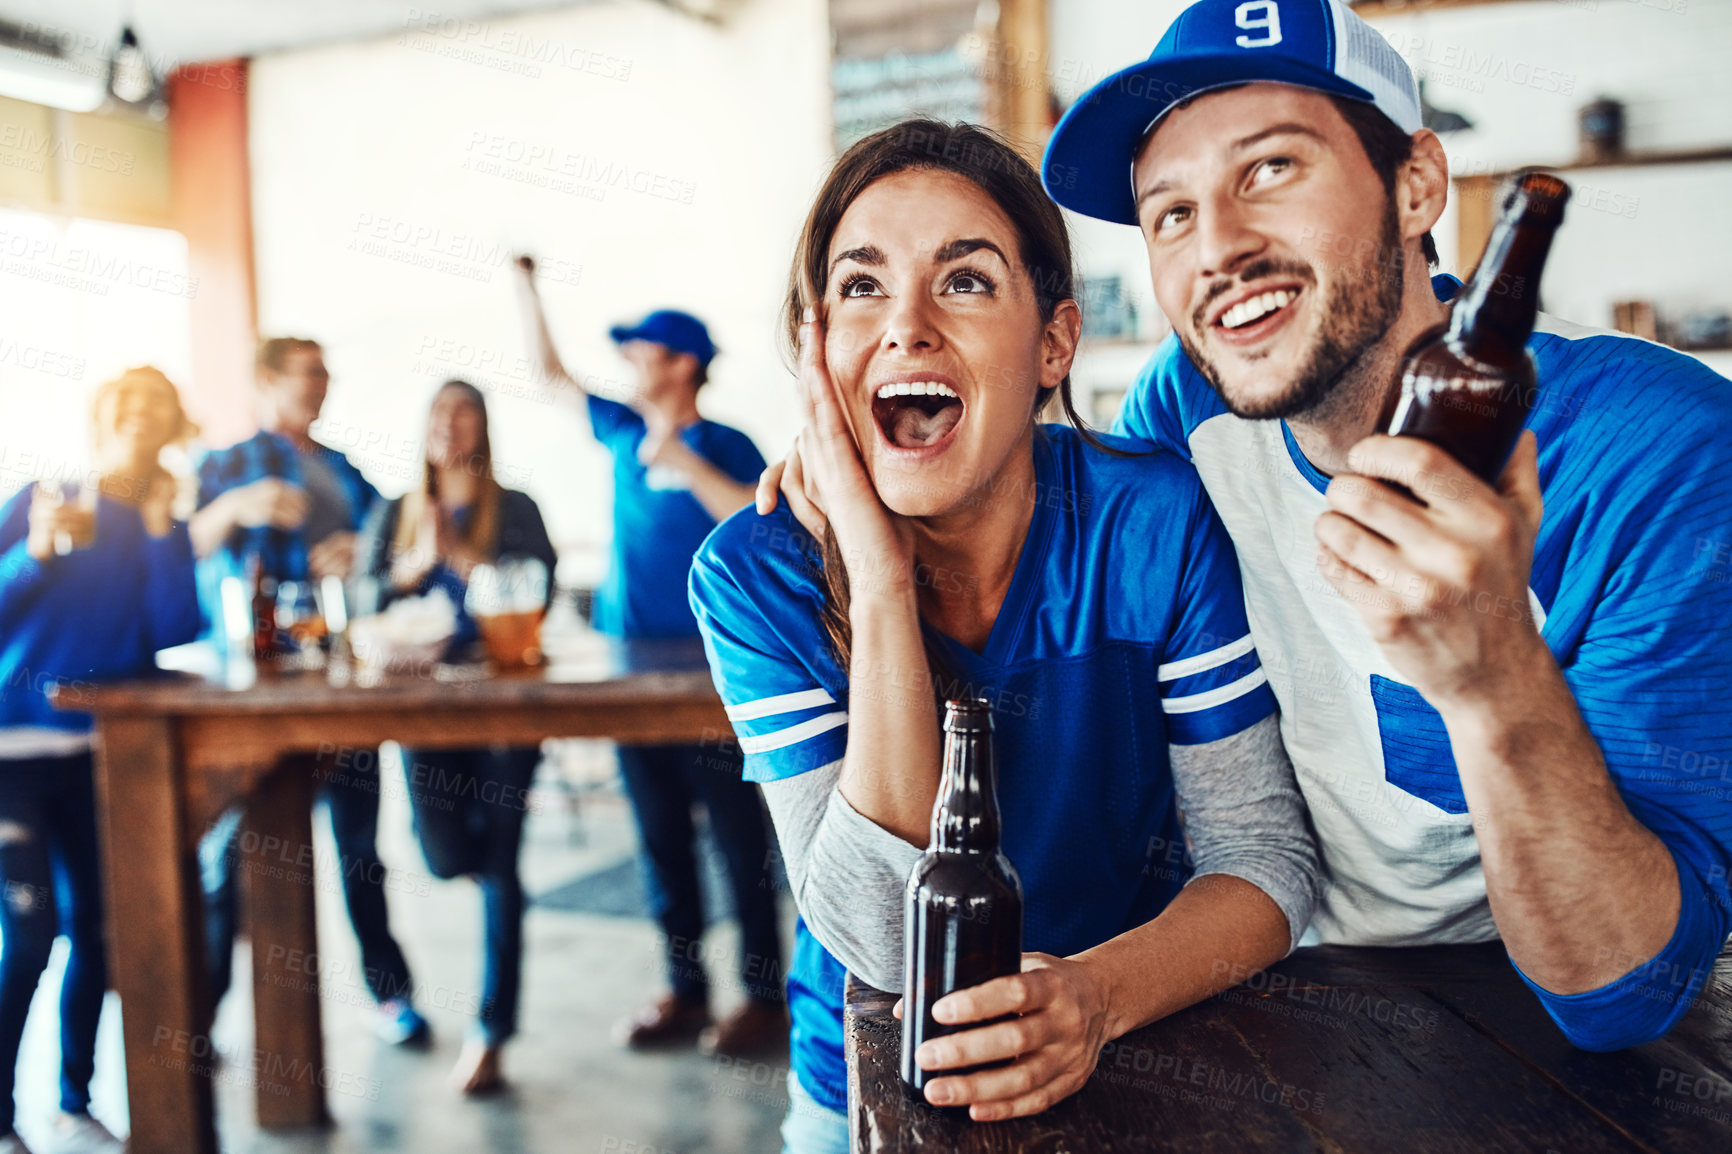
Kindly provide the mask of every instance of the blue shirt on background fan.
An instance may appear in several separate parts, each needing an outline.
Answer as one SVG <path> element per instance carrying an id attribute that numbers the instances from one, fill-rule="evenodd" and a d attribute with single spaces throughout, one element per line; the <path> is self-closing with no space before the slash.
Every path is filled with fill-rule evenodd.
<path id="1" fill-rule="evenodd" d="M 272 477 L 306 488 L 301 452 L 288 437 L 262 430 L 249 439 L 223 449 L 208 451 L 197 463 L 198 491 L 197 507 L 202 509 L 222 493 L 261 480 Z M 307 549 L 317 541 L 307 541 L 305 531 L 261 526 L 236 528 L 221 550 L 239 565 L 248 557 L 257 553 L 266 574 L 279 580 L 305 580 L 308 576 Z M 314 451 L 335 478 L 348 507 L 344 529 L 357 532 L 380 495 L 355 466 L 339 451 L 319 444 Z"/>
<path id="2" fill-rule="evenodd" d="M 698 630 L 686 597 L 687 575 L 693 555 L 717 522 L 680 482 L 640 463 L 637 452 L 647 432 L 644 420 L 628 406 L 588 394 L 588 411 L 594 437 L 612 454 L 614 492 L 610 565 L 594 605 L 593 620 L 598 631 L 622 638 L 668 638 L 696 636 Z M 738 483 L 754 483 L 765 467 L 764 459 L 746 433 L 714 421 L 700 420 L 679 432 L 686 445 Z"/>
<path id="3" fill-rule="evenodd" d="M 94 542 L 88 547 L 41 562 L 27 552 L 28 516 L 35 485 L 25 486 L 0 507 L 0 758 L 70 753 L 79 737 L 88 734 L 93 724 L 89 714 L 54 709 L 47 693 L 55 683 L 69 683 L 75 691 L 85 683 L 139 676 L 153 670 L 156 651 L 194 640 L 199 625 L 192 552 L 185 524 L 176 522 L 163 538 L 149 536 L 137 507 L 104 496 L 97 500 Z"/>
<path id="4" fill-rule="evenodd" d="M 1192 470 L 1173 455 L 1121 437 L 1111 442 L 1140 456 L 1113 456 L 1091 447 L 1070 427 L 1042 425 L 1034 438 L 1034 512 L 1015 572 L 984 648 L 979 654 L 929 627 L 925 635 L 948 668 L 938 675 L 944 696 L 982 696 L 993 703 L 1005 848 L 1025 886 L 1025 949 L 1065 955 L 1087 948 L 1151 920 L 1181 888 L 1189 869 L 1151 868 L 1151 847 L 1182 845 L 1167 747 L 1226 738 L 1269 716 L 1276 707 L 1249 639 L 1233 549 Z M 691 593 L 716 683 L 744 751 L 746 777 L 759 781 L 783 779 L 842 759 L 846 748 L 849 688 L 822 626 L 823 582 L 818 548 L 783 504 L 767 517 L 747 508 L 725 522 L 707 540 L 692 566 Z M 793 1025 L 792 1064 L 802 1087 L 821 1103 L 839 1111 L 846 1102 L 841 1027 L 843 969 L 802 924 L 787 984 Z"/>
<path id="5" fill-rule="evenodd" d="M 198 565 L 200 599 L 205 608 L 206 636 L 220 634 L 220 586 L 223 576 L 244 576 L 248 557 L 259 556 L 264 574 L 279 581 L 301 581 L 309 579 L 307 552 L 318 540 L 309 540 L 306 526 L 294 530 L 268 526 L 236 527 L 215 554 Z M 287 436 L 262 430 L 252 437 L 225 448 L 206 452 L 196 463 L 198 486 L 197 507 L 201 509 L 226 492 L 270 477 L 307 489 L 317 505 L 323 490 L 308 484 L 302 454 Z M 334 482 L 337 510 L 314 510 L 335 529 L 357 532 L 381 495 L 353 464 L 339 451 L 318 444 L 312 452 Z"/>
<path id="6" fill-rule="evenodd" d="M 1536 434 L 1544 512 L 1535 547 L 1528 604 L 1632 815 L 1671 849 L 1683 902 L 1675 932 L 1659 954 L 1603 988 L 1569 996 L 1533 989 L 1574 1044 L 1594 1051 L 1620 1048 L 1658 1038 L 1688 1009 L 1732 927 L 1732 642 L 1732 453 L 1732 384 L 1694 359 L 1638 338 L 1587 329 L 1542 314 L 1528 346 L 1537 364 L 1538 392 L 1527 426 Z M 1496 939 L 1478 847 L 1447 733 L 1437 712 L 1389 665 L 1359 616 L 1316 572 L 1312 532 L 1328 481 L 1306 460 L 1284 421 L 1249 421 L 1231 415 L 1174 338 L 1168 338 L 1132 389 L 1117 428 L 1192 459 L 1233 541 L 1243 574 L 1250 628 L 1281 709 L 1283 738 L 1314 821 L 1325 870 L 1321 903 L 1301 944 L 1409 945 Z M 1439 300 L 1452 300 L 1461 282 L 1441 275 L 1432 284 Z"/>

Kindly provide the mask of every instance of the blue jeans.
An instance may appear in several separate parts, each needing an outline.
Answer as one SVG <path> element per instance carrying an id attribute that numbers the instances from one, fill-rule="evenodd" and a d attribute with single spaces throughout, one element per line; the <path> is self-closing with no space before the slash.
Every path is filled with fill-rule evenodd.
<path id="1" fill-rule="evenodd" d="M 708 981 L 699 946 L 705 927 L 692 812 L 694 803 L 702 802 L 709 816 L 709 828 L 724 857 L 741 933 L 740 977 L 750 999 L 776 1005 L 784 1001 L 784 975 L 766 819 L 757 788 L 743 780 L 741 755 L 727 747 L 682 746 L 619 747 L 621 775 L 638 824 L 650 908 L 663 933 L 668 978 L 674 994 L 685 1001 L 707 1002 Z"/>
<path id="2" fill-rule="evenodd" d="M 845 1113 L 833 1110 L 814 1100 L 791 1070 L 788 1080 L 789 1107 L 780 1130 L 784 1143 L 782 1154 L 850 1154 L 848 1120 Z"/>
<path id="3" fill-rule="evenodd" d="M 406 959 L 390 931 L 384 886 L 386 869 L 378 854 L 376 839 L 379 799 L 378 759 L 372 750 L 355 751 L 346 765 L 320 762 L 321 796 L 327 806 L 339 859 L 345 903 L 359 945 L 366 982 L 376 1001 L 410 997 L 412 982 Z M 212 1009 L 231 984 L 233 948 L 237 928 L 235 870 L 239 849 L 242 810 L 237 806 L 224 813 L 202 839 L 199 849 L 201 882 L 205 898 L 207 963 Z"/>
<path id="4" fill-rule="evenodd" d="M 10 1131 L 14 1114 L 15 1067 L 29 1007 L 58 933 L 64 933 L 71 945 L 60 994 L 61 1054 L 61 1110 L 77 1113 L 88 1110 L 99 1019 L 107 984 L 101 863 L 96 823 L 92 758 L 86 753 L 69 756 L 0 760 L 0 876 L 5 882 L 0 907 L 0 1090 L 0 1135 Z"/>
<path id="5" fill-rule="evenodd" d="M 478 1024 L 480 1034 L 489 1045 L 500 1045 L 517 1031 L 525 897 L 517 868 L 530 786 L 541 755 L 537 748 L 515 748 L 420 751 L 403 749 L 415 829 L 430 872 L 443 879 L 472 875 L 481 890 L 484 922 L 483 985 Z"/>

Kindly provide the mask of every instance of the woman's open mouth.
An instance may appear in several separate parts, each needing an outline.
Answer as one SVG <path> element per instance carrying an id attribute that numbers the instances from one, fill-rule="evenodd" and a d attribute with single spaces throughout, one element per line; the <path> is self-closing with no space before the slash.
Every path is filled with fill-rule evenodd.
<path id="1" fill-rule="evenodd" d="M 959 394 L 949 384 L 936 380 L 885 383 L 877 388 L 872 403 L 872 414 L 886 442 L 895 448 L 913 451 L 935 448 L 950 439 L 966 410 Z"/>

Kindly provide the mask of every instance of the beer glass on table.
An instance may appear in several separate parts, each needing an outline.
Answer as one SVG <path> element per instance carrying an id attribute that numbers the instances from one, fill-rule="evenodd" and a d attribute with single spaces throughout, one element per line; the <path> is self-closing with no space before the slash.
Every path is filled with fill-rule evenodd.
<path id="1" fill-rule="evenodd" d="M 526 668 L 542 661 L 539 631 L 544 617 L 549 576 L 545 564 L 533 557 L 507 558 L 475 566 L 470 575 L 465 595 L 465 610 L 475 621 L 488 657 L 501 669 Z"/>
<path id="2" fill-rule="evenodd" d="M 323 651 L 321 647 L 327 632 L 325 619 L 318 605 L 313 584 L 303 581 L 283 581 L 278 585 L 274 616 L 279 635 L 286 635 L 293 653 L 302 668 L 317 668 L 322 662 Z"/>

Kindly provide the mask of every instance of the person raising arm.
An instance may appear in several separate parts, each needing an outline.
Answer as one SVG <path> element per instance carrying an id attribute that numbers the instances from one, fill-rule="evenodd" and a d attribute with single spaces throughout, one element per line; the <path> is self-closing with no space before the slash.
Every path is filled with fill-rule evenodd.
<path id="1" fill-rule="evenodd" d="M 753 500 L 754 484 L 740 481 L 687 442 L 682 433 L 702 420 L 696 402 L 697 390 L 706 382 L 709 359 L 715 351 L 702 324 L 687 314 L 661 309 L 634 327 L 617 326 L 611 331 L 625 358 L 634 368 L 636 380 L 626 404 L 646 427 L 636 453 L 640 465 L 657 472 L 660 485 L 687 489 L 714 521 L 722 520 Z M 614 403 L 596 395 L 565 368 L 554 344 L 534 277 L 534 262 L 530 256 L 519 256 L 514 264 L 516 286 L 528 344 L 542 373 L 558 387 L 586 400 L 598 439 L 618 425 L 617 416 L 600 407 Z"/>
<path id="2" fill-rule="evenodd" d="M 617 755 L 651 884 L 653 911 L 662 930 L 669 992 L 617 1024 L 615 1039 L 630 1047 L 658 1046 L 697 1039 L 700 1049 L 732 1058 L 755 1056 L 786 1038 L 775 890 L 766 873 L 770 842 L 758 790 L 741 779 L 737 752 L 706 745 L 620 746 Z M 627 404 L 599 396 L 565 370 L 553 345 L 529 257 L 519 257 L 513 267 L 529 347 L 550 380 L 584 404 L 592 433 L 613 459 L 612 550 L 606 577 L 594 600 L 593 624 L 603 633 L 627 639 L 696 638 L 697 624 L 684 592 L 694 552 L 716 524 L 748 504 L 764 459 L 744 432 L 702 417 L 696 401 L 717 351 L 703 322 L 685 312 L 656 310 L 634 325 L 614 326 L 609 333 L 635 372 Z M 712 832 L 723 851 L 741 926 L 740 975 L 749 996 L 743 1008 L 710 1027 L 707 970 L 693 948 L 706 932 L 690 814 L 700 800 L 708 812 Z"/>

